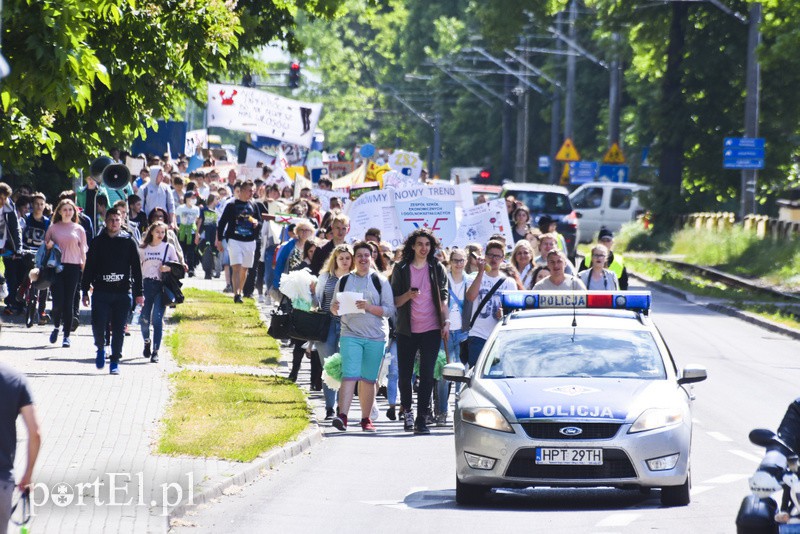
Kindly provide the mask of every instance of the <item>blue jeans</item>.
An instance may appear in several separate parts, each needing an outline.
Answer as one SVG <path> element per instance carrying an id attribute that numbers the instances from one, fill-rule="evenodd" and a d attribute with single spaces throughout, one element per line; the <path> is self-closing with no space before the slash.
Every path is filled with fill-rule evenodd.
<path id="1" fill-rule="evenodd" d="M 390 339 L 388 350 L 391 355 L 390 363 L 388 368 L 387 381 L 387 400 L 388 404 L 393 406 L 396 405 L 398 389 L 398 375 L 399 377 L 398 366 L 397 341 L 394 339 Z"/>
<path id="2" fill-rule="evenodd" d="M 109 359 L 113 362 L 118 362 L 122 353 L 125 326 L 132 302 L 131 294 L 127 293 L 118 293 L 95 290 L 92 295 L 92 305 L 91 310 L 92 328 L 95 345 L 99 351 L 104 347 L 106 327 L 111 322 L 111 354 Z"/>
<path id="3" fill-rule="evenodd" d="M 338 350 L 341 326 L 339 317 L 333 317 L 331 321 L 328 337 L 325 342 L 320 342 L 316 343 L 316 349 L 320 359 L 320 363 L 324 368 L 324 360 L 337 352 Z M 323 381 L 322 383 L 326 409 L 332 409 L 335 407 L 337 391 L 332 389 Z"/>
<path id="4" fill-rule="evenodd" d="M 468 345 L 468 364 L 470 368 L 475 366 L 479 355 L 485 345 L 487 340 L 485 339 L 473 336 L 469 336 L 467 341 Z"/>
<path id="5" fill-rule="evenodd" d="M 456 362 L 460 364 L 460 343 L 467 339 L 468 332 L 460 330 L 450 331 L 447 343 L 448 363 Z M 436 395 L 435 414 L 447 414 L 449 397 L 450 383 L 443 378 L 436 381 Z M 444 347 L 444 343 L 442 343 L 442 350 Z"/>
<path id="6" fill-rule="evenodd" d="M 266 248 L 263 258 L 264 264 L 264 281 L 265 293 L 267 294 L 273 285 L 274 275 L 274 268 L 273 263 L 274 255 L 277 245 L 273 245 Z M 338 336 L 337 341 L 338 343 Z"/>
<path id="7" fill-rule="evenodd" d="M 163 303 L 162 294 L 163 283 L 159 280 L 145 278 L 143 282 L 144 294 L 144 303 L 140 317 L 140 323 L 144 340 L 150 340 L 150 327 L 152 323 L 154 335 L 152 350 L 159 350 L 162 337 L 163 327 L 163 318 L 166 307 Z"/>

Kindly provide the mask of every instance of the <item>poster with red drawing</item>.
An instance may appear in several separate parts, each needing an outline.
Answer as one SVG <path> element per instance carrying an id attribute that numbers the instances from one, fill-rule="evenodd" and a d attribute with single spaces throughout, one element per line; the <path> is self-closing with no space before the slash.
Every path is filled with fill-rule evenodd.
<path id="1" fill-rule="evenodd" d="M 241 86 L 208 83 L 207 125 L 223 127 L 232 130 L 246 132 L 268 137 L 304 147 L 310 147 L 323 104 L 303 102 L 282 97 L 265 91 Z"/>

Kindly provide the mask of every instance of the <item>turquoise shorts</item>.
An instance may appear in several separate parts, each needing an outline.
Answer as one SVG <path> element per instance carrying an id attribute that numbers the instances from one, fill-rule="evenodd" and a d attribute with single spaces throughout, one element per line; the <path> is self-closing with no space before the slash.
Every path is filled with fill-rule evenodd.
<path id="1" fill-rule="evenodd" d="M 342 360 L 342 381 L 355 381 L 359 380 L 372 383 L 376 382 L 385 351 L 385 341 L 379 341 L 343 336 L 340 339 L 340 352 Z"/>

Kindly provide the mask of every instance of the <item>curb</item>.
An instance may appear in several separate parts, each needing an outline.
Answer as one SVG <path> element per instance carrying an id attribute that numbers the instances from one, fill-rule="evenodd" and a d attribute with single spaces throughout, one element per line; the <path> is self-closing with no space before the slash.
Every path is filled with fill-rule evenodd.
<path id="1" fill-rule="evenodd" d="M 800 341 L 800 330 L 789 327 L 732 307 L 713 302 L 699 302 L 695 296 L 659 282 L 644 277 L 630 272 L 628 276 L 638 280 L 661 291 L 681 299 L 704 307 L 713 311 L 737 318 L 775 333 L 782 334 Z"/>
<path id="2" fill-rule="evenodd" d="M 244 486 L 255 481 L 261 477 L 264 471 L 268 471 L 280 464 L 294 457 L 298 456 L 323 440 L 323 432 L 316 419 L 312 417 L 310 421 L 311 427 L 302 432 L 297 439 L 277 449 L 272 450 L 264 456 L 254 461 L 238 473 L 227 478 L 198 494 L 194 495 L 193 502 L 182 504 L 170 510 L 166 518 L 167 522 L 167 529 L 171 528 L 172 520 L 180 518 L 198 506 L 209 502 L 225 494 L 224 490 L 232 486 Z"/>

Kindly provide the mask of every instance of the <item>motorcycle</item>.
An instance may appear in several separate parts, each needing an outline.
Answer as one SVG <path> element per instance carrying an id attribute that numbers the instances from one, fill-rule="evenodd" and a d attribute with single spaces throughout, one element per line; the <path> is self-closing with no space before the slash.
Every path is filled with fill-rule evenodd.
<path id="1" fill-rule="evenodd" d="M 753 476 L 748 480 L 752 494 L 743 500 L 736 518 L 737 534 L 779 534 L 800 533 L 800 458 L 795 450 L 773 431 L 766 429 L 755 429 L 749 433 L 749 440 L 756 445 L 766 448 L 767 452 Z M 781 491 L 780 504 L 771 496 Z"/>

